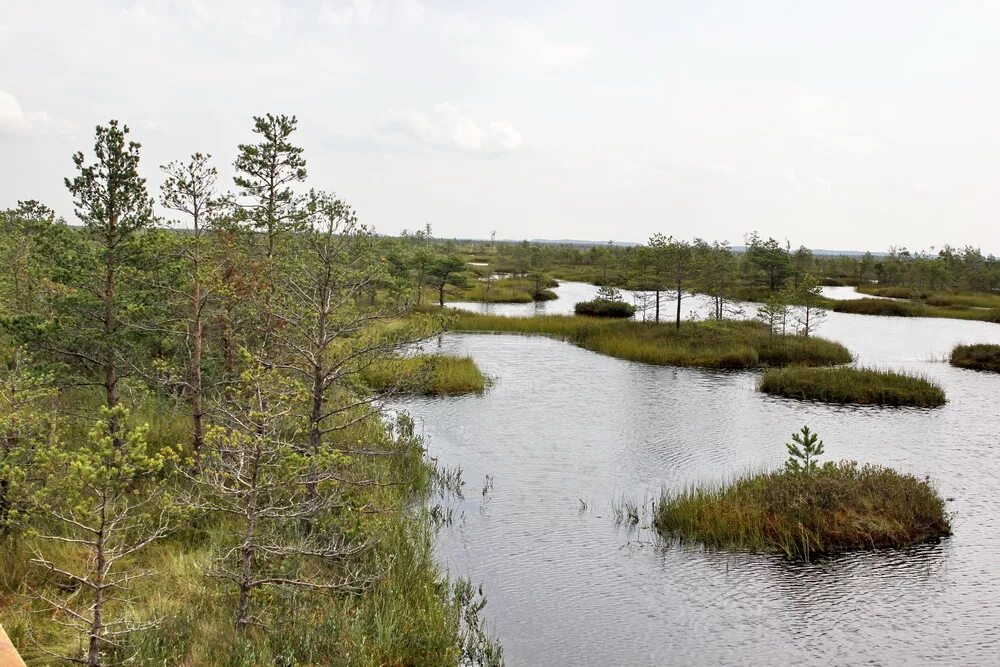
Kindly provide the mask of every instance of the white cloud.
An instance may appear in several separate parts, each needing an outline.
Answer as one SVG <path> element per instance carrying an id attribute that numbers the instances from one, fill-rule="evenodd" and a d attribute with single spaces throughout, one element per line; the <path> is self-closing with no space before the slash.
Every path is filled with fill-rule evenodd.
<path id="1" fill-rule="evenodd" d="M 69 125 L 64 121 L 53 118 L 45 111 L 26 112 L 21 106 L 19 102 L 12 94 L 0 89 L 0 132 L 18 133 L 43 132 L 63 133 L 69 129 Z"/>
<path id="2" fill-rule="evenodd" d="M 464 62 L 490 66 L 498 69 L 534 72 L 560 70 L 580 65 L 589 59 L 592 51 L 590 44 L 554 38 L 539 26 L 530 22 L 499 16 L 486 16 L 436 10 L 429 8 L 418 0 L 349 0 L 336 3 L 326 3 L 320 9 L 318 19 L 321 23 L 337 29 L 384 28 L 391 26 L 407 30 L 421 30 L 431 33 L 435 40 L 446 40 Z"/>
<path id="3" fill-rule="evenodd" d="M 536 25 L 508 20 L 502 20 L 495 23 L 479 42 L 471 44 L 471 53 L 483 62 L 510 69 L 540 69 L 550 71 L 570 68 L 583 64 L 590 58 L 592 49 L 588 43 L 554 40 Z"/>
<path id="4" fill-rule="evenodd" d="M 321 7 L 319 14 L 319 21 L 324 24 L 337 27 L 348 26 L 368 26 L 385 23 L 385 5 L 376 6 L 371 0 L 352 0 L 352 2 L 337 5 L 325 4 Z"/>
<path id="5" fill-rule="evenodd" d="M 444 147 L 471 152 L 504 152 L 518 149 L 523 143 L 522 136 L 512 124 L 504 119 L 481 125 L 451 104 L 443 103 L 435 106 L 433 112 L 429 113 L 417 110 L 389 111 L 385 116 L 385 121 L 382 125 L 383 130 L 403 135 L 433 146 Z"/>

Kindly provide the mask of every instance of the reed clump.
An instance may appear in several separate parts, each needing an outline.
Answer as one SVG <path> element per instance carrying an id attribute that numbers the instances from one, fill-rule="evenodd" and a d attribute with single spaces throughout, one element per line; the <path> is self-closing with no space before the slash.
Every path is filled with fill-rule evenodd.
<path id="1" fill-rule="evenodd" d="M 745 369 L 798 364 L 810 366 L 849 363 L 852 358 L 850 352 L 841 344 L 821 338 L 771 334 L 765 325 L 748 321 L 727 321 L 685 322 L 679 330 L 670 325 L 574 316 L 509 317 L 461 312 L 451 319 L 449 326 L 453 331 L 507 333 L 548 336 L 570 342 L 586 349 L 618 358 L 653 364 L 738 369 Z"/>
<path id="2" fill-rule="evenodd" d="M 765 393 L 791 398 L 834 403 L 869 405 L 931 407 L 943 405 L 946 401 L 944 389 L 923 377 L 880 369 L 843 367 L 839 368 L 808 368 L 795 366 L 781 369 L 770 369 L 764 372 L 758 383 L 758 389 Z"/>
<path id="3" fill-rule="evenodd" d="M 958 345 L 952 351 L 950 357 L 950 364 L 957 367 L 996 372 L 1000 372 L 1000 345 L 994 344 L 972 344 L 968 345 Z"/>
<path id="4" fill-rule="evenodd" d="M 438 355 L 417 355 L 409 357 L 390 359 L 382 361 L 366 369 L 362 378 L 370 388 L 379 391 L 394 391 L 399 393 L 435 396 L 449 396 L 483 393 L 488 385 L 488 380 L 471 357 L 457 357 Z"/>

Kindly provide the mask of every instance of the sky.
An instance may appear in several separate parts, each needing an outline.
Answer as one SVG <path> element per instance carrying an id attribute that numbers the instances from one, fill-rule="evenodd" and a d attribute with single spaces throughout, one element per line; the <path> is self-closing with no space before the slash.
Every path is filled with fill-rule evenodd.
<path id="1" fill-rule="evenodd" d="M 429 225 L 443 238 L 560 239 L 643 241 L 655 232 L 741 244 L 750 231 L 814 248 L 881 251 L 896 245 L 918 250 L 970 244 L 1000 254 L 1000 75 L 1000 3 L 985 1 L 714 2 L 710 0 L 630 2 L 371 0 L 6 0 L 0 21 L 0 208 L 33 197 L 71 219 L 72 205 L 62 180 L 73 172 L 72 153 L 92 147 L 94 126 L 116 117 L 142 145 L 142 171 L 155 195 L 161 181 L 159 166 L 197 151 L 211 153 L 228 188 L 237 144 L 252 141 L 252 116 L 271 112 L 297 115 L 312 187 L 336 193 L 355 207 L 361 220 L 388 234 Z"/>

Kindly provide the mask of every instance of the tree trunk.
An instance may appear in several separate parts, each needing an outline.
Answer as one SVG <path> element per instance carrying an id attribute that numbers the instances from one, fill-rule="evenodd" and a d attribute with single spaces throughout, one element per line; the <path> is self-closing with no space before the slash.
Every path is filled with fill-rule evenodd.
<path id="1" fill-rule="evenodd" d="M 660 322 L 660 308 L 661 292 L 658 288 L 655 292 L 655 322 L 658 323 Z"/>
<path id="2" fill-rule="evenodd" d="M 254 550 L 253 543 L 256 520 L 256 499 L 251 499 L 247 510 L 244 540 L 240 549 L 241 563 L 238 604 L 235 624 L 238 632 L 242 632 L 246 629 L 249 619 L 249 599 L 253 582 L 253 571 L 252 562 Z M 256 473 L 253 481 L 256 483 Z"/>
<path id="3" fill-rule="evenodd" d="M 88 656 L 87 663 L 88 667 L 100 667 L 103 629 L 103 610 L 105 586 L 105 579 L 107 572 L 107 566 L 105 550 L 105 532 L 107 501 L 106 495 L 102 495 L 100 510 L 101 519 L 95 542 L 96 559 L 93 585 L 94 591 L 94 599 L 88 645 Z"/>
<path id="4" fill-rule="evenodd" d="M 445 303 L 444 298 L 445 300 L 445 285 L 443 282 L 439 289 L 439 306 L 444 308 Z"/>
<path id="5" fill-rule="evenodd" d="M 677 283 L 677 295 L 676 314 L 675 329 L 679 331 L 681 322 L 681 314 L 682 292 L 682 285 L 679 280 Z"/>
<path id="6" fill-rule="evenodd" d="M 193 430 L 192 444 L 195 460 L 195 469 L 200 467 L 201 452 L 204 440 L 204 419 L 202 373 L 203 327 L 201 317 L 201 302 L 200 283 L 196 281 L 194 290 L 195 308 L 195 316 L 192 367 L 192 408 Z"/>
<path id="7" fill-rule="evenodd" d="M 106 406 L 112 411 L 119 403 L 118 378 L 113 339 L 117 326 L 114 300 L 116 287 L 115 274 L 116 264 L 113 247 L 113 230 L 107 239 L 108 248 L 105 266 L 105 282 L 103 298 L 104 304 L 104 343 L 105 347 L 103 356 L 104 372 L 104 383 L 106 394 Z M 108 427 L 114 445 L 117 449 L 122 445 L 117 414 L 113 413 L 109 416 Z M 117 226 L 112 218 L 111 225 L 112 230 Z"/>

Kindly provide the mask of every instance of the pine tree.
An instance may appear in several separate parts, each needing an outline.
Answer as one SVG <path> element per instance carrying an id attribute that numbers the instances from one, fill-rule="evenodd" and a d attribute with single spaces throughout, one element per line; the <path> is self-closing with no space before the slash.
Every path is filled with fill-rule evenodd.
<path id="1" fill-rule="evenodd" d="M 62 298 L 60 315 L 55 321 L 61 335 L 48 340 L 48 348 L 64 355 L 101 374 L 112 439 L 118 442 L 117 424 L 120 395 L 119 381 L 129 366 L 128 338 L 135 333 L 123 323 L 123 312 L 134 305 L 127 292 L 136 286 L 136 274 L 141 272 L 148 257 L 143 233 L 153 225 L 152 201 L 146 190 L 145 179 L 138 174 L 140 144 L 128 140 L 129 129 L 112 119 L 107 126 L 97 126 L 94 148 L 95 162 L 89 166 L 82 151 L 72 157 L 79 174 L 64 181 L 74 199 L 76 216 L 84 223 L 86 243 L 84 248 L 63 247 L 66 261 L 57 279 L 72 290 Z"/>
<path id="2" fill-rule="evenodd" d="M 792 434 L 793 442 L 786 444 L 789 456 L 785 464 L 786 471 L 793 473 L 813 473 L 819 468 L 815 458 L 824 453 L 823 441 L 818 439 L 818 434 L 811 432 L 808 426 L 803 426 L 800 432 Z"/>
<path id="3" fill-rule="evenodd" d="M 192 449 L 197 467 L 204 439 L 205 419 L 204 394 L 205 390 L 204 371 L 206 309 L 214 295 L 212 287 L 219 284 L 218 268 L 213 262 L 208 237 L 225 202 L 216 195 L 215 188 L 217 170 L 209 164 L 210 157 L 196 152 L 186 164 L 174 162 L 162 167 L 166 177 L 161 187 L 161 201 L 164 207 L 183 215 L 190 226 L 178 237 L 184 284 L 172 292 L 187 303 L 187 313 L 179 327 L 188 355 L 183 384 L 190 405 L 192 420 Z"/>
<path id="4" fill-rule="evenodd" d="M 149 574 L 131 567 L 137 554 L 169 532 L 172 501 L 156 478 L 175 455 L 168 448 L 152 452 L 146 442 L 146 427 L 126 428 L 128 413 L 123 406 L 102 409 L 102 415 L 84 444 L 63 443 L 48 448 L 37 457 L 39 465 L 49 476 L 39 492 L 38 512 L 45 521 L 38 526 L 56 526 L 55 530 L 38 529 L 33 562 L 66 581 L 68 593 L 59 600 L 39 592 L 38 597 L 66 619 L 65 623 L 86 637 L 85 658 L 62 656 L 93 667 L 106 664 L 106 651 L 127 635 L 156 625 L 155 621 L 144 623 L 132 621 L 125 596 L 136 578 Z M 57 545 L 71 545 L 88 553 L 85 559 L 67 557 L 67 551 Z"/>
<path id="5" fill-rule="evenodd" d="M 210 575 L 227 583 L 236 590 L 235 625 L 240 633 L 255 621 L 252 606 L 254 592 L 267 587 L 289 587 L 321 591 L 361 591 L 370 580 L 353 561 L 374 545 L 371 541 L 350 539 L 331 520 L 333 510 L 346 510 L 348 504 L 340 491 L 344 481 L 341 469 L 348 456 L 334 447 L 322 445 L 317 449 L 303 452 L 300 405 L 308 399 L 300 385 L 246 358 L 245 370 L 218 409 L 223 425 L 209 428 L 201 472 L 185 473 L 199 491 L 189 502 L 194 509 L 229 517 L 236 526 L 217 555 Z"/>

